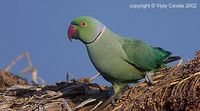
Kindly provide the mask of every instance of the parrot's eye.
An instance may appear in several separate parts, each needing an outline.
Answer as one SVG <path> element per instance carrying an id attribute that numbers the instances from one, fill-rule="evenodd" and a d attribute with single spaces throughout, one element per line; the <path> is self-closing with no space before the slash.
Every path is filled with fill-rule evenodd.
<path id="1" fill-rule="evenodd" d="M 86 26 L 86 23 L 84 22 L 80 22 L 80 26 Z"/>

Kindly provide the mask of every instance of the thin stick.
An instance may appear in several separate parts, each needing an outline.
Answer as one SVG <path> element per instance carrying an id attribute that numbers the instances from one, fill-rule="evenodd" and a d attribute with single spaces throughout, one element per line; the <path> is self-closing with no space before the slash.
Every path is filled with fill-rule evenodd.
<path id="1" fill-rule="evenodd" d="M 37 78 L 37 69 L 35 68 L 33 68 L 32 62 L 30 56 L 28 52 L 27 51 L 23 53 L 15 58 L 11 63 L 6 66 L 6 68 L 4 68 L 4 71 L 9 72 L 12 67 L 20 60 L 23 58 L 25 58 L 28 64 L 28 67 L 20 71 L 20 76 L 24 75 L 25 73 L 29 73 L 29 71 L 32 75 L 32 81 L 35 81 L 33 82 L 38 83 L 37 80 L 38 76 Z"/>
<path id="2" fill-rule="evenodd" d="M 96 75 L 89 79 L 91 81 L 92 81 L 98 77 L 99 75 L 100 77 L 100 75 L 99 71 Z"/>

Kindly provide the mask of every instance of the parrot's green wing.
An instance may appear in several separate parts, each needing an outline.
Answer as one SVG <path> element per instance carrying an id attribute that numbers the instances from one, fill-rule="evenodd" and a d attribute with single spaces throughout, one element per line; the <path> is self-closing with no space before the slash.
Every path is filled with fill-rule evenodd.
<path id="1" fill-rule="evenodd" d="M 122 44 L 122 48 L 125 53 L 127 57 L 127 58 L 124 59 L 130 64 L 137 68 L 138 70 L 143 71 L 148 71 L 159 68 L 164 64 L 165 60 L 166 60 L 170 57 L 171 53 L 172 52 L 166 51 L 164 49 L 157 47 L 153 47 L 146 44 L 139 40 L 125 39 L 123 39 Z"/>

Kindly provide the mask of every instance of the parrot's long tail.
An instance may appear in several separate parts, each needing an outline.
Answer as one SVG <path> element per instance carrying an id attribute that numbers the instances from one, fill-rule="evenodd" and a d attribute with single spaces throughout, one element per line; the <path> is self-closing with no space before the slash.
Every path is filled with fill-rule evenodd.
<path id="1" fill-rule="evenodd" d="M 168 58 L 164 61 L 165 64 L 178 60 L 182 59 L 181 58 L 180 56 L 172 56 Z"/>

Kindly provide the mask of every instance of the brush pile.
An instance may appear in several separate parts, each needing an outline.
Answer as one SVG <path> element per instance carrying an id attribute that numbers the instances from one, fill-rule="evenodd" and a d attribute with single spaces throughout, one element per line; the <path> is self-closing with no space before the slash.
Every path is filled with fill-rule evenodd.
<path id="1" fill-rule="evenodd" d="M 73 80 L 56 83 L 52 85 L 46 85 L 42 86 L 38 85 L 30 85 L 24 80 L 22 78 L 16 77 L 8 73 L 9 72 L 0 71 L 0 111 L 30 111 L 34 110 L 39 111 L 50 111 L 61 110 L 72 111 L 74 110 L 81 111 L 98 110 L 98 106 L 106 100 L 109 96 L 109 88 L 105 86 L 99 86 L 98 84 L 92 83 L 86 78 L 82 78 L 79 80 Z M 130 86 L 121 96 L 121 98 L 117 99 L 115 105 L 109 104 L 103 109 L 106 111 L 128 111 L 132 110 L 136 111 L 149 110 L 156 110 L 160 111 L 169 110 L 189 110 L 193 111 L 200 110 L 200 51 L 197 51 L 194 59 L 182 65 L 178 65 L 170 68 L 160 69 L 153 78 L 155 85 L 149 85 L 145 82 L 140 82 L 134 86 Z"/>

